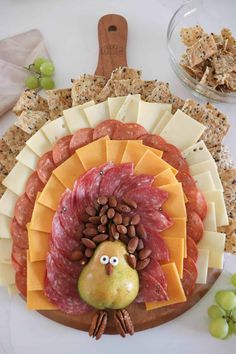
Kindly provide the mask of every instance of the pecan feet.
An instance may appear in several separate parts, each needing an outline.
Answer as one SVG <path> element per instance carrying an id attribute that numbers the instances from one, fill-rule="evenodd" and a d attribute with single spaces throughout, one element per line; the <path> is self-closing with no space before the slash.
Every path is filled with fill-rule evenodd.
<path id="1" fill-rule="evenodd" d="M 93 318 L 92 321 L 89 331 L 89 336 L 91 336 L 97 340 L 100 339 L 104 332 L 106 328 L 107 322 L 107 313 L 104 311 L 100 311 L 96 313 Z"/>
<path id="2" fill-rule="evenodd" d="M 134 329 L 132 321 L 130 316 L 127 310 L 123 309 L 121 310 L 119 310 L 115 311 L 114 316 L 114 318 L 117 330 L 119 334 L 123 337 L 125 337 L 127 333 L 128 334 L 133 335 L 134 333 Z"/>

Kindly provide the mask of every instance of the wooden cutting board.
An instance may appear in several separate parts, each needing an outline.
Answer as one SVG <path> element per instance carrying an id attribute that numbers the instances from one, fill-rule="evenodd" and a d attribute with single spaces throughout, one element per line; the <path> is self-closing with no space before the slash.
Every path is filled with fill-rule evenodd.
<path id="1" fill-rule="evenodd" d="M 109 78 L 112 71 L 119 66 L 127 66 L 126 52 L 128 28 L 127 21 L 121 16 L 113 14 L 104 16 L 99 20 L 98 27 L 99 49 L 99 55 L 97 68 L 95 74 L 104 76 Z M 204 296 L 214 283 L 222 271 L 214 269 L 209 269 L 207 284 L 197 285 L 192 295 L 189 297 L 187 302 L 181 304 L 169 306 L 165 308 L 150 311 L 146 311 L 144 304 L 137 304 L 135 303 L 129 306 L 128 309 L 134 323 L 135 331 L 140 331 L 160 325 L 169 321 L 182 314 L 193 306 Z M 71 316 L 59 311 L 38 311 L 43 315 L 52 320 L 67 326 L 77 329 L 87 331 L 89 329 L 94 312 L 78 316 Z M 117 334 L 113 320 L 112 311 L 109 311 L 109 319 L 106 333 L 111 334 Z"/>

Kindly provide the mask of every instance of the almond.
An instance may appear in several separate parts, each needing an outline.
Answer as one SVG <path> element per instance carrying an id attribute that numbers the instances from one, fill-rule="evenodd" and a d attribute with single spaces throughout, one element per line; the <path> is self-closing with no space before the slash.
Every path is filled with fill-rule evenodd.
<path id="1" fill-rule="evenodd" d="M 113 218 L 115 215 L 115 210 L 113 208 L 109 208 L 107 211 L 107 215 L 108 219 L 113 219 Z"/>
<path id="2" fill-rule="evenodd" d="M 129 253 L 133 253 L 135 252 L 138 245 L 139 240 L 138 237 L 134 237 L 133 239 L 132 237 L 128 243 L 128 244 L 127 248 Z"/>
<path id="3" fill-rule="evenodd" d="M 136 227 L 136 232 L 139 237 L 143 239 L 146 239 L 147 238 L 147 234 L 145 229 L 143 225 L 142 224 L 138 224 Z"/>
<path id="4" fill-rule="evenodd" d="M 122 225 L 117 225 L 116 227 L 118 232 L 121 234 L 127 234 L 127 230 L 126 226 Z"/>
<path id="5" fill-rule="evenodd" d="M 136 233 L 135 226 L 131 225 L 127 227 L 128 231 L 128 236 L 132 238 L 136 236 Z"/>
<path id="6" fill-rule="evenodd" d="M 103 241 L 107 240 L 109 236 L 106 234 L 99 234 L 95 236 L 92 240 L 97 243 L 103 242 Z"/>
<path id="7" fill-rule="evenodd" d="M 82 259 L 83 258 L 83 254 L 81 250 L 74 250 L 70 256 L 70 260 L 73 261 L 78 261 Z"/>
<path id="8" fill-rule="evenodd" d="M 140 218 L 141 220 L 140 215 L 137 214 L 135 215 L 131 218 L 130 223 L 132 225 L 138 225 L 140 222 Z"/>
<path id="9" fill-rule="evenodd" d="M 131 254 L 127 256 L 127 261 L 128 263 L 131 268 L 136 269 L 136 266 L 137 262 L 136 257 L 133 255 Z"/>
<path id="10" fill-rule="evenodd" d="M 97 235 L 97 233 L 98 233 L 96 228 L 89 227 L 89 228 L 84 229 L 83 232 L 84 235 L 90 237 Z"/>
<path id="11" fill-rule="evenodd" d="M 142 270 L 147 267 L 147 266 L 150 262 L 150 258 L 147 258 L 143 260 L 139 260 L 137 263 L 136 268 L 138 271 Z"/>
<path id="12" fill-rule="evenodd" d="M 98 204 L 102 205 L 106 205 L 108 202 L 108 198 L 105 196 L 100 196 L 100 198 L 99 196 L 97 200 Z"/>
<path id="13" fill-rule="evenodd" d="M 91 216 L 96 216 L 97 211 L 94 207 L 90 206 L 88 206 L 85 210 L 88 215 Z"/>
<path id="14" fill-rule="evenodd" d="M 116 197 L 112 196 L 111 195 L 108 199 L 108 203 L 109 207 L 114 208 L 116 207 L 118 203 Z"/>
<path id="15" fill-rule="evenodd" d="M 143 260 L 147 258 L 151 255 L 152 251 L 151 249 L 146 248 L 142 249 L 141 251 L 139 251 L 138 255 L 140 260 Z"/>
<path id="16" fill-rule="evenodd" d="M 96 246 L 95 242 L 87 238 L 82 238 L 81 241 L 87 248 L 94 249 L 96 248 Z"/>

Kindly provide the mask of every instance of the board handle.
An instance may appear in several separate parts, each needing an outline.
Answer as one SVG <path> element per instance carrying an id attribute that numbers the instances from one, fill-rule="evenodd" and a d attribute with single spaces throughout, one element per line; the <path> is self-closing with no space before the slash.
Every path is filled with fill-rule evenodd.
<path id="1" fill-rule="evenodd" d="M 114 69 L 120 66 L 127 66 L 126 50 L 127 42 L 128 26 L 127 22 L 125 18 L 119 15 L 113 14 L 109 14 L 100 18 L 98 25 L 99 54 L 97 69 L 96 68 L 95 74 L 104 76 L 108 79 Z"/>

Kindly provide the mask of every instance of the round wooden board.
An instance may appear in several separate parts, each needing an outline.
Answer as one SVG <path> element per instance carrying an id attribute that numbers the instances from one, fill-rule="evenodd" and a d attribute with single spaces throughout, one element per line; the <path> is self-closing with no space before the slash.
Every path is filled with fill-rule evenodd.
<path id="1" fill-rule="evenodd" d="M 208 274 L 208 279 L 207 284 L 201 285 L 196 285 L 195 289 L 192 295 L 188 298 L 187 302 L 176 305 L 169 306 L 164 308 L 148 311 L 146 311 L 144 304 L 138 304 L 134 303 L 127 308 L 131 316 L 135 328 L 135 332 L 144 330 L 158 326 L 171 320 L 179 316 L 188 310 L 196 304 L 207 292 L 215 282 L 221 273 L 221 270 L 209 269 Z M 88 331 L 94 312 L 87 313 L 79 316 L 72 316 L 56 310 L 57 311 L 37 311 L 42 315 L 54 321 L 64 325 L 70 327 L 84 331 Z M 117 334 L 112 314 L 114 312 L 109 310 L 109 319 L 105 334 Z"/>

